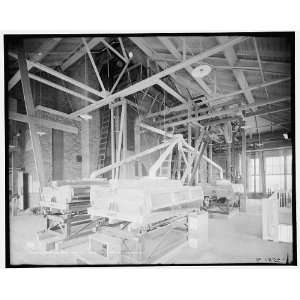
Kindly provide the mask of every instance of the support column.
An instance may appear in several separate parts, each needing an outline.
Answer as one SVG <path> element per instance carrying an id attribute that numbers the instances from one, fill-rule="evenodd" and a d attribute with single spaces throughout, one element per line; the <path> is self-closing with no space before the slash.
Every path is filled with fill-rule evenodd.
<path id="1" fill-rule="evenodd" d="M 192 145 L 192 127 L 189 121 L 188 126 L 188 143 L 191 147 Z M 189 167 L 188 174 L 188 183 L 191 179 L 191 171 L 192 171 L 191 167 Z M 188 118 L 191 118 L 191 107 L 189 104 L 188 111 Z M 190 161 L 192 157 L 192 155 L 189 151 L 188 156 L 188 161 Z"/>
<path id="2" fill-rule="evenodd" d="M 113 165 L 115 162 L 115 128 L 114 111 L 114 107 L 112 107 L 110 108 L 111 112 L 111 164 Z M 115 175 L 115 169 L 112 169 L 112 179 L 114 179 Z"/>
<path id="3" fill-rule="evenodd" d="M 266 194 L 267 190 L 266 192 L 266 181 L 265 166 L 264 155 L 264 151 L 259 151 L 259 158 L 260 170 L 261 186 L 261 192 L 265 194 Z"/>
<path id="4" fill-rule="evenodd" d="M 246 133 L 244 129 L 242 129 L 242 175 L 242 183 L 244 187 L 244 193 L 241 197 L 240 204 L 240 211 L 245 212 L 246 212 L 247 193 L 247 166 L 246 147 Z"/>
<path id="5" fill-rule="evenodd" d="M 124 98 L 123 102 L 124 101 L 122 105 L 122 113 L 124 113 L 123 131 L 123 155 L 122 159 L 125 159 L 127 156 L 127 102 Z M 123 177 L 126 178 L 128 177 L 128 164 L 125 163 L 123 166 Z"/>
<path id="6" fill-rule="evenodd" d="M 135 137 L 134 136 L 135 142 L 135 154 L 137 154 L 141 152 L 141 135 L 140 137 L 141 132 L 138 118 L 137 117 L 135 124 L 135 133 L 134 131 Z M 136 160 L 137 176 L 140 177 L 142 176 L 142 167 L 140 159 L 139 158 L 137 159 Z"/>
<path id="7" fill-rule="evenodd" d="M 213 170 L 212 168 L 212 164 L 208 164 L 208 182 L 211 183 L 212 183 L 213 179 L 213 173 L 212 175 Z M 209 159 L 212 160 L 213 158 L 213 150 L 212 143 L 210 143 L 209 146 Z"/>
<path id="8" fill-rule="evenodd" d="M 20 156 L 20 150 L 19 146 L 18 139 L 15 135 L 16 135 L 16 126 L 15 121 L 11 120 L 9 122 L 9 130 L 10 136 L 13 135 L 12 143 L 17 147 L 11 151 L 11 185 L 12 195 L 17 192 L 17 181 L 16 162 L 16 158 L 17 158 L 15 154 L 17 151 L 17 156 Z M 9 111 L 12 112 L 17 112 L 17 101 L 15 98 L 11 98 L 10 100 L 9 98 Z"/>
<path id="9" fill-rule="evenodd" d="M 45 179 L 45 175 L 42 155 L 42 151 L 39 137 L 37 133 L 36 126 L 32 118 L 35 116 L 35 111 L 33 99 L 28 72 L 26 59 L 23 44 L 19 46 L 18 53 L 18 61 L 20 72 L 23 92 L 26 110 L 28 117 L 28 122 L 31 139 L 34 157 L 36 172 L 39 184 L 40 190 L 44 187 L 46 183 Z"/>
<path id="10" fill-rule="evenodd" d="M 82 160 L 81 177 L 83 178 L 87 178 L 89 177 L 91 172 L 90 167 L 90 125 L 88 120 L 83 120 L 81 123 L 81 150 Z"/>
<path id="11" fill-rule="evenodd" d="M 227 143 L 227 178 L 230 182 L 231 180 L 231 173 L 232 161 L 231 157 L 232 153 L 231 152 L 231 148 L 232 144 L 231 143 Z"/>

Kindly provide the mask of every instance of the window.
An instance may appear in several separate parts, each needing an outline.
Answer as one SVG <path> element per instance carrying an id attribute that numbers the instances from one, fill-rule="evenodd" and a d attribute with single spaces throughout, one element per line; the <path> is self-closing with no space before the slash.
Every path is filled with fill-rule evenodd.
<path id="1" fill-rule="evenodd" d="M 256 193 L 261 191 L 260 186 L 260 176 L 259 163 L 259 159 L 257 158 L 250 158 L 248 168 L 249 168 L 248 187 L 248 191 Z"/>
<path id="2" fill-rule="evenodd" d="M 286 190 L 292 190 L 292 155 L 287 155 L 286 158 Z"/>
<path id="3" fill-rule="evenodd" d="M 286 155 L 283 153 L 282 155 L 274 156 L 270 156 L 265 158 L 265 162 L 266 184 L 266 188 L 267 192 L 272 192 L 280 189 L 283 190 L 291 190 L 292 186 L 292 158 L 291 154 Z"/>

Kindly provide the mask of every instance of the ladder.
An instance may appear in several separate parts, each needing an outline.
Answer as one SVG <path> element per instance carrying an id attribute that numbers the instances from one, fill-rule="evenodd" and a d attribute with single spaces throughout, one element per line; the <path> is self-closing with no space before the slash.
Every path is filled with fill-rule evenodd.
<path id="1" fill-rule="evenodd" d="M 105 110 L 100 110 L 100 118 L 101 122 L 100 129 L 100 136 L 99 149 L 97 165 L 97 169 L 102 169 L 105 165 L 105 161 L 106 157 L 107 147 L 109 141 L 110 131 L 110 110 L 108 109 L 103 109 Z"/>
<path id="2" fill-rule="evenodd" d="M 171 178 L 171 173 L 172 157 L 172 152 L 171 152 L 164 161 L 159 169 L 158 174 L 159 172 L 159 177 L 164 177 Z"/>

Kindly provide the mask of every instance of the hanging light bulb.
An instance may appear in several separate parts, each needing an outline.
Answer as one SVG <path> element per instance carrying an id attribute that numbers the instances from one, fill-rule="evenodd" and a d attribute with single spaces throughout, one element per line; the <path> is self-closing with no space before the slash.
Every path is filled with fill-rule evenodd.
<path id="1" fill-rule="evenodd" d="M 92 118 L 92 116 L 88 114 L 84 114 L 80 115 L 81 118 L 85 120 L 91 120 Z"/>
<path id="2" fill-rule="evenodd" d="M 46 132 L 42 131 L 37 131 L 36 133 L 40 136 L 46 135 Z"/>
<path id="3" fill-rule="evenodd" d="M 197 67 L 191 72 L 193 73 L 191 73 L 193 77 L 198 78 L 203 78 L 205 77 L 211 72 L 212 68 L 208 65 L 201 65 Z"/>

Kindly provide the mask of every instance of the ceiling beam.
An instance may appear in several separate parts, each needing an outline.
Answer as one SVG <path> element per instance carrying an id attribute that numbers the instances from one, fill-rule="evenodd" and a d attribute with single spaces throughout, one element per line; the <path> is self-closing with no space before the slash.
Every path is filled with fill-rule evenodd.
<path id="1" fill-rule="evenodd" d="M 129 39 L 152 60 L 157 62 L 157 66 L 158 65 L 163 69 L 165 69 L 169 67 L 169 65 L 166 61 L 162 60 L 158 61 L 156 60 L 161 57 L 159 56 L 162 55 L 156 52 L 155 52 L 147 46 L 142 38 L 136 37 L 130 37 Z M 197 84 L 192 84 L 194 83 L 184 77 L 177 74 L 170 74 L 170 76 L 174 79 L 177 84 L 198 93 L 199 92 L 199 88 Z"/>
<path id="2" fill-rule="evenodd" d="M 286 101 L 290 101 L 290 97 L 283 97 L 285 98 L 276 99 L 265 101 L 258 103 L 254 103 L 246 105 L 243 105 L 236 108 L 228 109 L 215 112 L 197 117 L 186 118 L 186 119 L 169 123 L 164 124 L 163 126 L 166 127 L 172 127 L 182 125 L 192 121 L 197 121 L 195 122 L 225 115 L 237 115 L 242 113 L 243 111 L 263 106 L 273 104 L 279 102 Z M 255 113 L 244 116 L 247 117 L 253 116 L 256 114 Z M 286 110 L 288 109 L 283 109 Z"/>
<path id="3" fill-rule="evenodd" d="M 49 113 L 53 115 L 56 115 L 65 118 L 77 121 L 81 121 L 83 120 L 77 117 L 72 117 L 68 114 L 60 111 L 58 111 L 54 109 L 40 105 L 38 105 L 34 108 L 37 110 L 43 111 Z"/>
<path id="4" fill-rule="evenodd" d="M 88 102 L 95 104 L 97 101 L 90 98 L 86 96 L 74 91 L 52 82 L 48 80 L 33 74 L 29 73 L 29 78 L 42 83 L 51 87 L 59 90 L 72 95 L 75 97 L 79 98 Z"/>
<path id="5" fill-rule="evenodd" d="M 82 40 L 84 45 L 85 45 L 86 51 L 87 52 L 91 63 L 95 73 L 98 81 L 101 87 L 102 91 L 104 91 L 106 90 L 103 84 L 103 82 L 100 75 L 96 65 L 93 57 L 90 50 L 85 38 L 83 36 Z"/>
<path id="6" fill-rule="evenodd" d="M 122 60 L 126 63 L 128 62 L 128 59 L 127 59 L 122 55 L 114 48 L 103 38 L 101 38 L 102 43 L 110 50 Z"/>
<path id="7" fill-rule="evenodd" d="M 33 99 L 27 67 L 23 42 L 19 45 L 18 52 L 18 61 L 20 72 L 23 93 L 26 110 L 28 118 L 28 123 L 29 129 L 32 145 L 36 174 L 39 182 L 40 190 L 44 187 L 46 183 L 45 178 L 44 166 L 42 154 L 42 150 L 39 136 L 38 136 L 36 127 L 35 122 L 30 118 L 35 116 L 35 111 Z"/>
<path id="8" fill-rule="evenodd" d="M 245 115 L 245 118 L 249 117 L 258 116 L 267 115 L 281 112 L 291 110 L 291 107 L 286 107 L 288 108 L 282 108 L 278 109 L 268 110 L 261 112 L 256 112 L 250 113 Z"/>
<path id="9" fill-rule="evenodd" d="M 245 76 L 242 70 L 238 69 L 232 69 L 233 73 L 239 85 L 242 90 L 245 90 L 244 93 L 246 99 L 249 104 L 254 103 L 255 101 L 251 92 L 247 90 L 249 86 Z M 238 60 L 238 58 L 233 48 L 234 47 L 229 47 L 224 50 L 224 54 L 228 62 L 231 67 L 234 67 Z M 217 37 L 218 42 L 222 44 L 228 41 L 229 39 L 228 37 L 224 36 L 221 36 Z"/>
<path id="10" fill-rule="evenodd" d="M 61 40 L 61 38 L 51 38 L 51 39 L 43 43 L 42 46 L 37 49 L 35 54 L 31 57 L 31 60 L 35 62 L 41 61 L 45 56 L 47 56 L 50 51 L 56 47 Z M 18 70 L 13 77 L 9 80 L 8 85 L 8 91 L 9 91 L 21 80 L 20 71 Z M 33 67 L 31 66 L 30 65 L 29 70 Z"/>
<path id="11" fill-rule="evenodd" d="M 82 47 L 72 55 L 61 65 L 61 69 L 64 71 L 72 65 L 77 61 L 83 56 L 85 55 L 86 51 L 86 49 L 84 45 L 82 45 Z M 102 38 L 93 38 L 88 42 L 88 46 L 90 50 L 92 49 L 101 42 L 102 42 Z"/>
<path id="12" fill-rule="evenodd" d="M 167 115 L 167 114 L 188 109 L 188 105 L 182 104 L 174 107 L 168 108 L 165 109 L 159 112 L 156 112 L 146 115 L 145 118 L 149 118 L 154 117 L 161 115 Z M 237 91 L 220 96 L 217 96 L 209 100 L 202 100 L 203 104 L 215 102 L 222 101 L 227 98 L 231 98 L 238 95 L 243 93 L 244 91 L 245 90 L 240 90 L 238 91 Z M 284 78 L 268 82 L 261 84 L 256 85 L 248 88 L 247 90 L 251 91 L 257 89 L 263 88 L 264 87 L 273 85 L 286 81 L 291 80 L 289 79 L 291 78 L 288 77 Z M 201 99 L 195 99 L 192 101 L 196 101 Z M 216 103 L 213 104 L 216 105 Z"/>
<path id="13" fill-rule="evenodd" d="M 161 80 L 158 80 L 157 84 L 168 93 L 174 97 L 175 98 L 182 103 L 187 105 L 188 104 L 186 100 L 187 99 L 185 99 L 170 87 L 165 83 Z"/>
<path id="14" fill-rule="evenodd" d="M 174 73 L 186 67 L 187 66 L 197 62 L 205 58 L 224 50 L 226 48 L 234 45 L 239 43 L 243 41 L 248 38 L 243 37 L 239 37 L 233 39 L 226 43 L 212 48 L 187 60 L 175 65 L 160 72 L 135 84 L 124 89 L 111 95 L 104 99 L 90 105 L 84 108 L 79 110 L 72 113 L 73 116 L 77 116 L 83 113 L 87 113 L 110 103 L 115 99 L 121 97 L 125 97 L 132 94 L 156 84 L 158 80 L 164 77 Z"/>
<path id="15" fill-rule="evenodd" d="M 47 127 L 45 128 L 55 129 L 74 134 L 78 135 L 78 128 L 74 126 L 63 124 L 56 121 L 53 121 L 33 116 L 27 116 L 27 115 L 14 112 L 9 112 L 9 119 L 12 120 L 24 123 L 29 123 L 29 118 L 36 126 Z"/>
<path id="16" fill-rule="evenodd" d="M 85 84 L 74 79 L 59 72 L 40 63 L 34 62 L 30 60 L 26 60 L 27 64 L 28 71 L 32 68 L 34 67 L 40 70 L 60 79 L 80 88 L 84 90 L 102 98 L 106 95 L 105 94 Z M 10 52 L 9 53 L 10 56 L 16 59 L 18 58 L 17 54 Z"/>
<path id="17" fill-rule="evenodd" d="M 171 54 L 179 60 L 182 60 L 182 56 L 181 55 L 177 49 L 169 39 L 168 37 L 162 37 L 158 36 L 158 38 L 162 43 L 168 50 Z M 201 88 L 206 94 L 211 95 L 212 93 L 212 92 L 208 85 L 203 80 L 199 78 L 195 78 L 192 74 L 193 68 L 190 66 L 186 66 L 185 69 L 190 75 L 198 84 Z"/>

